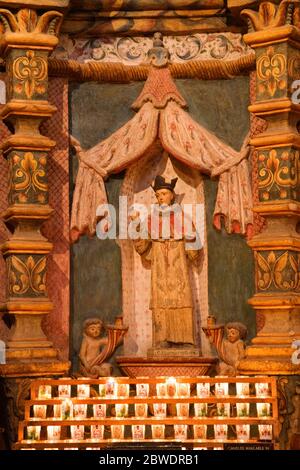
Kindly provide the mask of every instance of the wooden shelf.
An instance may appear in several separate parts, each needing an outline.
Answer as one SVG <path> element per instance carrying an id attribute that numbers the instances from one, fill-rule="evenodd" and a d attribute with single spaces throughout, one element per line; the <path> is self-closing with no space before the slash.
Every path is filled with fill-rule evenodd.
<path id="1" fill-rule="evenodd" d="M 114 417 L 98 418 L 90 417 L 92 418 L 78 419 L 69 419 L 63 420 L 58 418 L 40 419 L 30 419 L 22 422 L 23 427 L 30 426 L 66 426 L 81 425 L 88 426 L 96 424 L 106 425 L 105 426 L 117 424 L 130 425 L 134 424 L 142 425 L 165 424 L 165 425 L 184 424 L 191 425 L 204 424 L 208 425 L 221 424 L 235 425 L 246 424 L 254 425 L 263 424 L 274 424 L 274 418 L 268 417 L 264 418 L 250 417 L 217 417 L 213 418 L 207 417 L 188 417 L 190 418 L 182 417 L 149 417 L 145 418 L 131 417 Z"/>
<path id="2" fill-rule="evenodd" d="M 216 398 L 218 402 L 235 404 L 238 403 L 275 403 L 278 398 L 272 397 L 267 397 L 263 398 L 251 396 L 247 397 L 229 396 L 231 397 L 218 397 L 212 396 L 203 398 L 195 396 L 183 398 L 181 397 L 141 397 L 103 398 L 101 397 L 85 398 L 69 397 L 73 404 L 87 404 L 91 405 L 96 404 L 105 404 L 109 405 L 118 404 L 144 404 L 165 403 L 169 404 L 184 403 L 209 403 L 207 404 L 216 403 Z M 27 406 L 40 405 L 48 405 L 61 404 L 66 398 L 53 398 L 51 399 L 38 399 L 25 401 Z"/>
<path id="3" fill-rule="evenodd" d="M 122 441 L 118 441 L 114 439 L 93 440 L 89 439 L 81 440 L 77 440 L 65 439 L 67 440 L 51 441 L 44 440 L 34 441 L 23 440 L 17 444 L 18 448 L 23 447 L 30 447 L 35 446 L 36 448 L 53 447 L 86 447 L 104 447 L 108 445 L 115 444 L 119 442 L 131 444 L 136 442 L 143 443 L 143 442 L 150 443 L 164 443 L 168 444 L 175 443 L 181 443 L 183 448 L 187 445 L 194 445 L 206 447 L 223 447 L 224 444 L 245 443 L 245 441 L 234 439 L 229 439 L 220 441 L 211 439 L 202 440 L 200 439 L 188 439 L 183 442 L 177 439 L 146 439 L 137 441 L 132 439 L 122 439 Z M 272 441 L 259 441 L 251 439 L 246 442 L 252 444 Z"/>
<path id="4" fill-rule="evenodd" d="M 279 435 L 278 409 L 276 379 L 272 377 L 246 377 L 186 377 L 176 378 L 176 383 L 186 383 L 191 384 L 191 396 L 182 397 L 155 396 L 156 390 L 155 385 L 166 382 L 166 378 L 143 378 L 135 379 L 119 377 L 114 379 L 117 384 L 130 384 L 130 395 L 126 397 L 105 397 L 97 396 L 99 385 L 107 383 L 110 378 L 92 379 L 80 379 L 66 378 L 56 380 L 52 379 L 39 379 L 34 381 L 31 386 L 31 399 L 25 402 L 25 419 L 19 425 L 19 439 L 15 446 L 16 449 L 34 448 L 38 449 L 51 448 L 70 448 L 75 447 L 79 449 L 94 448 L 123 445 L 136 443 L 149 445 L 158 443 L 197 447 L 222 448 L 224 444 L 244 443 L 255 444 L 266 442 L 278 447 Z M 108 416 L 102 418 L 96 417 L 90 417 L 91 409 L 87 407 L 88 417 L 65 419 L 49 417 L 43 419 L 31 417 L 33 406 L 38 405 L 47 405 L 50 416 L 55 411 L 51 409 L 54 405 L 60 405 L 66 400 L 70 400 L 74 406 L 82 404 L 89 406 L 100 404 L 107 405 Z M 173 405 L 172 414 L 175 410 L 175 404 L 207 404 L 210 415 L 216 413 L 218 404 L 230 404 L 231 417 L 224 417 L 212 415 L 200 417 L 194 415 L 194 406 L 189 407 L 189 417 L 170 416 L 170 412 L 166 417 L 152 416 L 153 411 L 152 406 L 157 403 Z M 212 437 L 204 440 L 191 438 L 193 425 L 208 425 L 208 437 L 213 436 L 214 425 L 223 424 L 229 426 L 229 439 L 221 441 Z M 85 426 L 85 435 L 89 436 L 89 428 L 94 425 L 104 426 L 106 439 L 96 440 L 89 437 L 82 440 L 74 440 L 66 437 L 70 435 L 70 426 Z M 151 425 L 165 425 L 168 431 L 165 439 L 158 440 L 147 437 Z M 255 438 L 258 425 L 272 425 L 273 440 L 263 441 Z M 145 425 L 146 439 L 136 441 L 128 436 L 131 431 L 127 428 L 133 425 Z M 251 437 L 247 441 L 231 438 L 239 425 L 250 425 Z M 58 441 L 45 440 L 47 426 L 60 426 L 62 439 Z M 188 439 L 175 439 L 168 436 L 175 435 L 172 426 L 181 424 L 188 426 Z M 42 439 L 38 441 L 25 439 L 27 426 L 40 426 Z M 271 416 L 264 417 L 252 416 L 256 411 L 254 407 L 258 403 L 271 404 L 270 410 Z M 110 426 L 124 425 L 126 438 L 119 440 L 111 439 Z M 74 396 L 77 392 L 77 386 L 82 384 L 90 385 L 93 397 L 81 398 Z M 136 384 L 150 384 L 150 397 L 134 396 Z M 206 397 L 195 396 L 197 383 L 210 383 L 210 395 Z M 136 417 L 133 412 L 136 404 L 147 404 L 151 415 L 146 417 Z M 250 396 L 245 396 L 236 395 L 236 389 L 233 385 L 237 383 L 250 383 Z M 254 395 L 255 383 L 268 383 L 270 396 L 261 396 Z M 236 405 L 240 403 L 249 403 L 251 416 L 236 417 Z M 229 383 L 229 395 L 219 396 L 214 395 L 214 387 L 216 383 Z M 128 404 L 128 416 L 118 417 L 111 415 L 114 406 L 120 404 Z M 58 385 L 71 385 L 71 398 L 58 397 Z M 51 385 L 52 398 L 39 398 L 39 389 L 41 385 Z"/>

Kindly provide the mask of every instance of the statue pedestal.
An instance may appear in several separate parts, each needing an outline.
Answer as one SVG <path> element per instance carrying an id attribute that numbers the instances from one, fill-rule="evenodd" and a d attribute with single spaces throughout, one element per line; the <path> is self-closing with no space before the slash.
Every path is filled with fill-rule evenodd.
<path id="1" fill-rule="evenodd" d="M 158 376 L 174 377 L 178 376 L 192 377 L 208 375 L 213 366 L 217 363 L 218 359 L 213 357 L 206 358 L 204 357 L 184 357 L 154 358 L 146 357 L 123 356 L 115 358 L 119 367 L 125 375 L 133 378 L 142 377 L 160 377 Z"/>
<path id="2" fill-rule="evenodd" d="M 150 348 L 147 352 L 147 356 L 149 359 L 154 358 L 163 359 L 176 358 L 182 358 L 180 357 L 188 358 L 199 358 L 200 354 L 200 350 L 201 349 L 192 347 L 193 348 Z"/>

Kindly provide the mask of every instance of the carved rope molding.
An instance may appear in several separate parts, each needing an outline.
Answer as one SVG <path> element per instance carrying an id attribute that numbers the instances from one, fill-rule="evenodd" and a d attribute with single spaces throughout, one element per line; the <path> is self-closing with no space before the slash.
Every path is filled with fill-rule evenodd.
<path id="1" fill-rule="evenodd" d="M 90 62 L 82 64 L 74 60 L 65 60 L 49 59 L 49 74 L 53 76 L 66 77 L 74 81 L 81 82 L 88 81 L 125 83 L 132 81 L 142 81 L 146 80 L 150 69 L 150 65 L 128 66 L 118 63 L 102 63 Z M 255 54 L 251 54 L 232 61 L 221 61 L 217 60 L 205 61 L 192 61 L 185 63 L 170 64 L 169 68 L 173 78 L 181 79 L 194 78 L 205 80 L 220 79 L 229 79 L 240 75 L 244 75 L 255 69 Z"/>

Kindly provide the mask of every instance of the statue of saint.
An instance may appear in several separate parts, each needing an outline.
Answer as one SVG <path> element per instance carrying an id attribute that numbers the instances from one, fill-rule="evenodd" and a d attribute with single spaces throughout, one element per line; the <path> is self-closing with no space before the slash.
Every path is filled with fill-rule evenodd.
<path id="1" fill-rule="evenodd" d="M 177 181 L 177 177 L 168 182 L 161 176 L 156 176 L 153 188 L 158 202 L 153 207 L 151 214 L 146 220 L 142 221 L 138 212 L 132 214 L 131 219 L 136 225 L 139 236 L 133 241 L 136 251 L 151 262 L 151 296 L 150 307 L 152 311 L 153 331 L 153 348 L 157 349 L 174 348 L 195 348 L 193 309 L 192 293 L 190 284 L 188 260 L 195 262 L 199 257 L 202 250 L 201 242 L 190 219 L 184 213 L 181 206 L 175 202 L 175 196 L 174 189 Z"/>

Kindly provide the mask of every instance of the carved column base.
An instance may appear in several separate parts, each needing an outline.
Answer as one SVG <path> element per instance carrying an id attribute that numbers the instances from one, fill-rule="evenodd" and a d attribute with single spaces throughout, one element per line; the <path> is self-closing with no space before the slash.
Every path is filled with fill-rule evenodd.
<path id="1" fill-rule="evenodd" d="M 67 374 L 70 368 L 71 364 L 69 361 L 64 361 L 54 360 L 50 358 L 46 362 L 45 358 L 43 361 L 23 361 L 8 363 L 0 366 L 0 376 L 7 377 L 29 377 L 62 376 Z"/>
<path id="2" fill-rule="evenodd" d="M 239 365 L 238 371 L 243 374 L 253 374 L 270 373 L 276 375 L 286 374 L 291 375 L 300 374 L 300 366 L 292 363 L 292 355 L 295 350 L 291 347 L 294 341 L 300 339 L 300 299 L 298 278 L 300 257 L 300 246 L 299 235 L 296 229 L 300 216 L 293 214 L 293 207 L 284 203 L 277 206 L 265 204 L 263 214 L 267 217 L 268 225 L 264 232 L 252 238 L 249 244 L 254 251 L 256 266 L 256 287 L 257 293 L 248 301 L 256 312 L 257 336 L 251 340 L 251 345 L 246 352 L 246 357 Z M 270 215 L 275 208 L 279 214 L 279 207 L 281 214 L 272 219 Z M 299 207 L 295 205 L 295 210 Z"/>
<path id="3" fill-rule="evenodd" d="M 295 375 L 300 374 L 300 367 L 292 364 L 291 359 L 280 355 L 280 351 L 278 351 L 278 357 L 268 356 L 269 350 L 261 347 L 259 355 L 254 355 L 257 351 L 253 350 L 253 357 L 247 350 L 247 357 L 239 363 L 238 370 L 239 374 L 244 375 L 266 375 L 264 374 L 273 375 Z M 290 353 L 294 352 L 294 350 Z"/>

